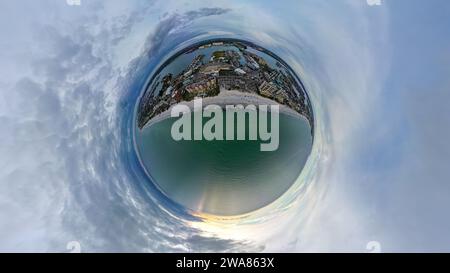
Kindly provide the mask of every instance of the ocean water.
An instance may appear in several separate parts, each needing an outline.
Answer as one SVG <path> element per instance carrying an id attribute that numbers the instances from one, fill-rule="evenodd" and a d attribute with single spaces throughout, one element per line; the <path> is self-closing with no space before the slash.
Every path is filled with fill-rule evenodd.
<path id="1" fill-rule="evenodd" d="M 379 242 L 383 252 L 448 252 L 450 177 L 448 167 L 450 130 L 449 83 L 449 50 L 450 1 L 424 1 L 412 0 L 380 1 L 381 5 L 368 5 L 369 1 L 266 1 L 186 1 L 109 1 L 89 0 L 78 6 L 67 5 L 64 1 L 0 1 L 0 31 L 6 39 L 1 41 L 0 106 L 1 133 L 0 150 L 0 252 L 65 252 L 68 242 L 78 241 L 83 252 L 364 252 L 370 242 Z M 149 179 L 136 153 L 135 109 L 147 80 L 166 59 L 188 46 L 206 40 L 224 38 L 243 39 L 266 48 L 284 60 L 304 84 L 314 110 L 314 145 L 301 174 L 284 195 L 264 209 L 232 221 L 190 214 L 163 196 L 153 185 L 159 183 L 162 190 L 164 176 L 179 176 L 173 181 L 188 183 L 195 170 L 177 174 L 181 161 L 175 160 L 189 153 L 169 153 L 177 146 L 162 146 L 148 139 L 140 139 L 154 155 L 147 160 L 148 170 L 158 181 Z M 282 172 L 261 170 L 265 182 L 280 186 Z M 200 197 L 192 196 L 189 207 L 212 211 Z M 216 171 L 203 161 L 194 166 L 206 176 Z M 202 154 L 197 150 L 184 164 L 192 167 Z M 261 195 L 268 188 L 252 186 L 252 193 Z M 156 173 L 163 161 L 167 173 Z M 231 208 L 221 204 L 220 209 Z"/>
<path id="2" fill-rule="evenodd" d="M 174 141 L 171 136 L 171 126 L 178 118 L 168 118 L 146 127 L 142 131 L 137 128 L 136 139 L 137 149 L 142 163 L 153 181 L 164 194 L 177 203 L 195 212 L 224 216 L 237 215 L 248 213 L 263 207 L 273 202 L 289 189 L 298 177 L 307 160 L 312 148 L 311 128 L 307 120 L 301 117 L 279 113 L 279 146 L 277 150 L 270 152 L 264 152 L 260 151 L 261 140 L 207 141 Z M 246 123 L 248 129 L 248 119 Z"/>

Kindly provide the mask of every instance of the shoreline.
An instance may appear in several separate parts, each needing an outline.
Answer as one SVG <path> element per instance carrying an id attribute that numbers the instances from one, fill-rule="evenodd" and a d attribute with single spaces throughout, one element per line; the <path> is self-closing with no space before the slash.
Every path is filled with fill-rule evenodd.
<path id="1" fill-rule="evenodd" d="M 309 123 L 308 119 L 304 116 L 288 107 L 284 105 L 278 103 L 272 100 L 253 93 L 248 93 L 240 91 L 234 90 L 225 90 L 221 88 L 220 92 L 217 96 L 211 97 L 202 98 L 202 103 L 203 107 L 209 105 L 214 104 L 219 106 L 223 108 L 228 105 L 243 105 L 244 107 L 248 105 L 279 105 L 279 113 L 288 115 L 294 117 L 298 117 L 303 118 Z M 154 117 L 145 124 L 143 128 L 138 130 L 142 131 L 156 123 L 171 117 L 171 111 L 173 106 L 180 105 L 185 105 L 189 107 L 193 112 L 194 106 L 194 100 L 190 101 L 184 101 L 177 104 L 172 105 L 169 109 L 161 113 Z"/>

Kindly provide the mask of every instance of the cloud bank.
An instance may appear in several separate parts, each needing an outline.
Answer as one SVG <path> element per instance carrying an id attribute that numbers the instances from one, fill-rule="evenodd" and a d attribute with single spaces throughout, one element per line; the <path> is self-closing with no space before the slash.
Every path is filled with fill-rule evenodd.
<path id="1" fill-rule="evenodd" d="M 127 251 L 152 252 L 175 251 L 365 251 L 368 241 L 378 241 L 384 251 L 448 251 L 446 209 L 450 205 L 447 160 L 450 153 L 447 142 L 449 114 L 445 103 L 448 96 L 448 36 L 439 20 L 450 6 L 423 5 L 421 1 L 408 1 L 408 10 L 404 5 L 406 0 L 369 7 L 365 1 L 287 1 L 280 5 L 270 1 L 219 1 L 212 7 L 205 2 L 193 1 L 182 4 L 178 1 L 136 1 L 82 1 L 82 6 L 69 6 L 63 1 L 5 1 L 0 4 L 0 57 L 0 208 L 0 251 L 66 251 L 68 241 L 79 241 L 83 251 Z M 197 219 L 172 206 L 169 201 L 160 198 L 148 182 L 133 154 L 130 129 L 135 102 L 147 75 L 171 52 L 189 43 L 211 37 L 232 37 L 250 40 L 272 50 L 289 63 L 302 79 L 314 103 L 318 130 L 315 154 L 298 186 L 277 205 L 277 214 L 259 218 L 257 223 L 241 223 L 237 225 L 218 225 Z M 423 37 L 417 37 L 417 27 Z"/>

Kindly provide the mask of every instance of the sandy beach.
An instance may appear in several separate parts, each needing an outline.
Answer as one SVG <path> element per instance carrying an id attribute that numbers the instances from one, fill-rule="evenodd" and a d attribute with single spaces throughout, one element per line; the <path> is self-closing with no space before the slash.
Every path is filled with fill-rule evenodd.
<path id="1" fill-rule="evenodd" d="M 256 94 L 252 93 L 243 92 L 235 90 L 227 90 L 221 89 L 219 94 L 217 96 L 211 97 L 202 98 L 203 107 L 213 104 L 223 107 L 227 105 L 238 105 L 240 104 L 244 106 L 251 105 L 279 105 L 279 109 L 280 113 L 288 115 L 299 118 L 307 119 L 297 112 L 290 108 L 284 105 L 278 103 L 270 99 L 260 96 Z M 172 105 L 169 109 L 161 113 L 153 118 L 144 126 L 142 130 L 158 122 L 171 117 L 171 110 L 173 106 L 180 105 L 185 105 L 189 107 L 193 112 L 194 106 L 194 100 L 190 101 L 184 101 L 177 104 Z"/>

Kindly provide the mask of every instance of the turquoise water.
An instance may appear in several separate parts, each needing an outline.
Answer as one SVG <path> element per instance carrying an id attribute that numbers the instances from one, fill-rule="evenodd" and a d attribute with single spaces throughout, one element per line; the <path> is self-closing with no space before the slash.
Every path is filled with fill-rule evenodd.
<path id="1" fill-rule="evenodd" d="M 224 216 L 244 214 L 263 207 L 273 202 L 289 189 L 298 177 L 311 151 L 312 144 L 311 129 L 308 122 L 304 119 L 280 113 L 279 149 L 272 152 L 260 152 L 260 141 L 205 141 L 174 141 L 171 136 L 171 128 L 176 119 L 168 118 L 143 129 L 137 131 L 136 138 L 137 147 L 142 163 L 153 180 L 163 193 L 176 202 L 194 211 L 211 214 Z"/>

